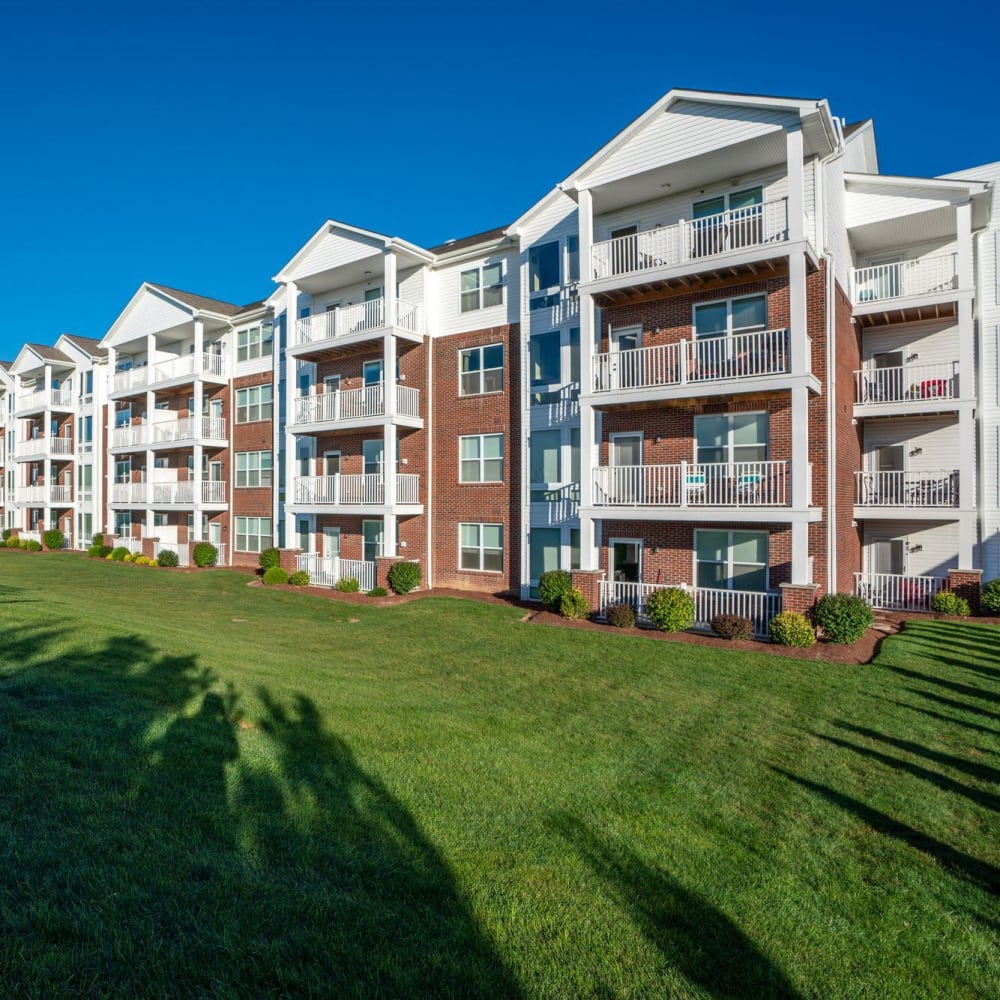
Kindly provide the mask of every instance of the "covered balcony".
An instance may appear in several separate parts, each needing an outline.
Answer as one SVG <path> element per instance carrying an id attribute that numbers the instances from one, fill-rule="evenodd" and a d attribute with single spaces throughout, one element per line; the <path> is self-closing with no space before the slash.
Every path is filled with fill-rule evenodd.
<path id="1" fill-rule="evenodd" d="M 931 610 L 931 601 L 938 592 L 946 587 L 947 577 L 926 575 L 920 576 L 890 573 L 855 572 L 855 592 L 865 600 L 871 607 L 882 610 L 927 612 Z"/>
<path id="2" fill-rule="evenodd" d="M 294 427 L 299 430 L 312 430 L 319 431 L 329 428 L 345 428 L 365 426 L 383 420 L 386 410 L 385 388 L 382 382 L 353 389 L 340 390 L 312 395 L 300 395 L 294 399 Z M 422 426 L 419 390 L 399 384 L 391 384 L 389 391 L 395 391 L 395 414 L 400 423 L 416 427 Z"/>
<path id="3" fill-rule="evenodd" d="M 865 368 L 855 371 L 855 412 L 857 416 L 874 415 L 902 415 L 938 412 L 956 408 L 960 393 L 958 361 L 946 363 Z"/>
<path id="4" fill-rule="evenodd" d="M 225 419 L 213 417 L 185 417 L 158 420 L 115 428 L 112 433 L 111 450 L 126 451 L 147 447 L 154 448 L 163 446 L 184 447 L 199 443 L 223 447 L 227 443 Z"/>
<path id="5" fill-rule="evenodd" d="M 303 354 L 339 343 L 359 343 L 385 333 L 388 328 L 413 340 L 420 340 L 425 331 L 422 306 L 402 299 L 395 299 L 395 315 L 387 322 L 385 298 L 376 298 L 350 305 L 339 307 L 297 320 L 293 328 L 289 348 Z"/>
<path id="6" fill-rule="evenodd" d="M 376 562 L 369 560 L 351 560 L 335 556 L 327 557 L 317 553 L 304 553 L 297 556 L 295 568 L 309 572 L 311 586 L 334 587 L 342 579 L 357 579 L 361 592 L 367 592 L 375 587 L 376 575 Z"/>
<path id="7" fill-rule="evenodd" d="M 179 385 L 197 378 L 202 378 L 215 382 L 225 382 L 228 376 L 224 357 L 216 353 L 190 354 L 171 357 L 165 357 L 150 364 L 143 364 L 116 371 L 113 380 L 111 396 L 127 395 L 144 389 Z"/>
<path id="8" fill-rule="evenodd" d="M 111 489 L 111 504 L 122 506 L 175 507 L 193 507 L 197 504 L 206 507 L 224 507 L 227 503 L 226 481 L 210 480 L 182 480 L 178 481 L 166 481 L 114 483 Z"/>
<path id="9" fill-rule="evenodd" d="M 52 409 L 70 410 L 74 407 L 72 390 L 70 386 L 48 389 L 38 389 L 25 392 L 16 396 L 15 403 L 15 411 L 17 415 L 26 415 Z"/>
<path id="10" fill-rule="evenodd" d="M 59 484 L 50 486 L 34 485 L 19 488 L 17 492 L 18 503 L 28 506 L 67 506 L 73 504 L 73 489 L 71 485 L 64 485 Z"/>
<path id="11" fill-rule="evenodd" d="M 339 508 L 376 507 L 385 505 L 385 480 L 381 473 L 337 474 L 325 476 L 297 477 L 293 478 L 294 505 L 301 507 Z M 415 506 L 420 504 L 419 493 L 419 474 L 396 474 L 396 504 L 402 506 Z"/>
<path id="12" fill-rule="evenodd" d="M 890 471 L 860 471 L 856 473 L 856 489 L 855 508 L 905 508 L 913 510 L 938 510 L 942 508 L 958 508 L 960 499 L 959 486 L 959 474 L 957 470 L 919 470 L 903 471 L 894 470 Z"/>
<path id="13" fill-rule="evenodd" d="M 59 460 L 67 460 L 73 455 L 74 447 L 72 436 L 40 436 L 26 439 L 17 442 L 15 448 L 15 461 L 33 461 L 48 458 Z"/>

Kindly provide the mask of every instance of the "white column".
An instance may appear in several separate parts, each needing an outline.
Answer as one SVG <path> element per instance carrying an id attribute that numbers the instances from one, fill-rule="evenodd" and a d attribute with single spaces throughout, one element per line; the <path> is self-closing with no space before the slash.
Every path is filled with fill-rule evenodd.
<path id="1" fill-rule="evenodd" d="M 397 382 L 396 378 L 397 358 L 397 347 L 396 338 L 390 328 L 384 336 L 383 379 L 384 407 L 384 413 L 387 423 L 391 422 L 391 418 L 395 416 L 397 411 Z"/>
<path id="2" fill-rule="evenodd" d="M 809 400 L 808 389 L 803 386 L 795 386 L 791 391 L 791 504 L 794 509 L 803 510 L 812 504 L 809 494 L 810 479 L 809 470 L 809 447 L 810 431 L 808 407 Z"/>
<path id="3" fill-rule="evenodd" d="M 791 584 L 804 584 L 813 583 L 811 565 L 809 558 L 809 526 L 806 522 L 799 520 L 792 523 L 791 530 Z"/>
<path id="4" fill-rule="evenodd" d="M 395 253 L 391 250 L 386 250 L 383 257 L 384 269 L 383 288 L 384 324 L 390 328 L 396 324 L 396 307 L 397 261 Z M 395 371 L 386 374 L 386 382 L 388 383 L 390 377 L 394 379 Z"/>
<path id="5" fill-rule="evenodd" d="M 202 521 L 202 483 L 207 481 L 203 471 L 204 448 L 200 442 L 201 430 L 200 423 L 203 406 L 204 388 L 201 378 L 196 373 L 193 385 L 194 412 L 192 416 L 192 432 L 194 436 L 193 459 L 194 468 L 193 473 L 194 483 L 193 538 L 197 541 L 204 540 Z M 200 368 L 200 353 L 196 348 L 196 360 Z"/>
<path id="6" fill-rule="evenodd" d="M 808 350 L 806 259 L 805 253 L 800 250 L 789 253 L 789 319 L 790 359 L 791 373 L 797 375 L 807 374 L 811 366 Z M 829 280 L 833 280 L 833 275 L 828 275 Z"/>
<path id="7" fill-rule="evenodd" d="M 973 560 L 977 536 L 977 516 L 970 514 L 962 514 L 959 519 L 958 525 L 959 529 L 959 536 L 957 556 L 958 556 L 958 569 L 971 569 L 975 567 Z"/>
<path id="8" fill-rule="evenodd" d="M 52 372 L 51 365 L 45 364 L 43 371 L 43 386 L 46 396 L 45 401 L 47 406 L 51 398 L 50 394 L 52 387 Z M 48 433 L 48 429 L 46 427 L 46 433 Z"/>
<path id="9" fill-rule="evenodd" d="M 797 124 L 786 130 L 786 155 L 788 188 L 787 203 L 789 241 L 802 241 L 805 237 L 803 143 L 800 124 Z"/>
<path id="10" fill-rule="evenodd" d="M 194 324 L 194 374 L 199 375 L 202 370 L 202 356 L 204 352 L 204 322 L 200 319 L 195 319 Z"/>
<path id="11" fill-rule="evenodd" d="M 294 549 L 294 515 L 290 515 L 288 508 L 295 505 L 296 499 L 294 480 L 299 474 L 296 438 L 293 432 L 295 397 L 298 391 L 297 361 L 285 352 L 285 377 L 286 381 L 285 402 L 285 429 L 284 438 L 285 460 L 285 547 Z M 299 293 L 295 282 L 288 282 L 285 288 L 285 346 L 293 346 L 296 342 L 296 329 Z M 235 543 L 235 526 L 231 532 Z M 233 418 L 235 422 L 235 392 Z M 275 455 L 275 465 L 279 464 Z"/>
<path id="12" fill-rule="evenodd" d="M 580 403 L 581 481 L 580 486 L 581 508 L 591 508 L 594 501 L 594 485 L 593 467 L 596 463 L 595 434 L 595 413 L 589 399 L 593 384 L 593 370 L 595 347 L 594 302 L 591 294 L 581 289 L 580 298 L 581 399 Z M 585 189 L 579 191 L 578 216 L 581 282 L 586 283 L 593 275 L 592 247 L 593 243 L 593 205 L 591 192 Z M 582 570 L 593 570 L 599 568 L 599 560 L 595 542 L 595 519 L 580 513 L 580 566 Z"/>
<path id="13" fill-rule="evenodd" d="M 959 475 L 959 501 L 962 508 L 970 509 L 977 506 L 976 483 L 976 449 L 973 445 L 977 436 L 975 409 L 971 404 L 959 407 L 958 441 L 963 444 L 957 450 L 957 464 Z M 976 396 L 977 376 L 975 369 L 975 334 L 973 300 L 963 296 L 957 302 L 959 392 L 962 399 L 972 399 Z M 956 207 L 957 267 L 958 288 L 960 292 L 969 292 L 974 288 L 973 251 L 971 224 L 971 203 L 967 202 Z M 972 553 L 975 542 L 975 525 L 968 529 L 960 528 L 960 539 L 963 531 L 969 530 L 973 536 L 960 554 L 959 568 L 973 568 Z"/>

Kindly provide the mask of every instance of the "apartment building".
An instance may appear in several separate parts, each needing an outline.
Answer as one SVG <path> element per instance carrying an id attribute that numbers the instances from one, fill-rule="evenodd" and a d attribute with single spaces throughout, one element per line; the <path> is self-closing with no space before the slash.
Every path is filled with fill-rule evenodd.
<path id="1" fill-rule="evenodd" d="M 29 344 L 0 379 L 7 400 L 6 524 L 28 531 L 50 524 L 74 527 L 76 544 L 96 524 L 136 551 L 172 547 L 186 562 L 192 542 L 211 540 L 225 564 L 254 563 L 261 548 L 276 544 L 320 586 L 351 575 L 367 590 L 400 558 L 420 561 L 425 585 L 534 595 L 542 572 L 567 568 L 596 609 L 624 600 L 642 609 L 649 590 L 670 584 L 694 589 L 701 623 L 722 609 L 751 616 L 760 631 L 779 609 L 808 607 L 820 592 L 857 590 L 882 607 L 922 608 L 942 585 L 968 585 L 980 570 L 1000 574 L 1000 408 L 996 363 L 1000 330 L 995 165 L 934 179 L 881 175 L 872 121 L 841 122 L 825 101 L 672 90 L 506 227 L 431 247 L 328 220 L 278 272 L 270 297 L 246 307 L 146 282 L 99 343 L 64 336 L 52 349 Z M 83 439 L 88 415 L 102 428 L 90 472 L 67 439 Z"/>

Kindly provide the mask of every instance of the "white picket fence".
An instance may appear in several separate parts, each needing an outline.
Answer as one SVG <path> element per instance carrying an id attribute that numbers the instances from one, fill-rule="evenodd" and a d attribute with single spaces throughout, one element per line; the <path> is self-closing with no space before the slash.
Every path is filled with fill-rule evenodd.
<path id="1" fill-rule="evenodd" d="M 930 611 L 932 598 L 945 587 L 948 578 L 936 576 L 913 576 L 898 574 L 870 573 L 855 573 L 855 592 L 864 599 L 871 607 L 882 610 L 913 611 Z"/>
<path id="2" fill-rule="evenodd" d="M 303 570 L 309 573 L 311 586 L 333 587 L 342 579 L 355 578 L 359 583 L 359 588 L 363 593 L 375 587 L 376 573 L 376 563 L 372 561 L 343 559 L 339 557 L 326 557 L 316 553 L 304 553 L 297 556 L 296 565 L 298 570 Z"/>

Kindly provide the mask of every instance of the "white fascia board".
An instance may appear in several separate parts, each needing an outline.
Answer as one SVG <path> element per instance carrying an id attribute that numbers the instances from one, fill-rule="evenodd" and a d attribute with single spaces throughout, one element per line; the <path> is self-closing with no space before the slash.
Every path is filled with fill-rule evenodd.
<path id="1" fill-rule="evenodd" d="M 491 254 L 515 249 L 517 245 L 517 237 L 508 235 L 506 230 L 503 235 L 471 246 L 467 246 L 458 251 L 444 252 L 433 258 L 432 268 L 436 269 L 461 263 L 467 260 L 478 259 Z"/>
<path id="2" fill-rule="evenodd" d="M 844 180 L 847 185 L 853 183 L 891 187 L 899 186 L 912 187 L 916 186 L 946 191 L 953 191 L 966 194 L 970 196 L 988 191 L 990 186 L 989 182 L 983 181 L 962 180 L 957 178 L 855 173 L 844 173 Z"/>
<path id="3" fill-rule="evenodd" d="M 543 210 L 553 201 L 561 195 L 567 194 L 571 197 L 570 193 L 562 190 L 560 186 L 556 186 L 538 201 L 536 202 L 509 226 L 505 230 L 505 234 L 512 239 L 519 239 L 521 230 L 530 219 Z"/>
<path id="4" fill-rule="evenodd" d="M 148 282 L 143 282 L 142 284 L 116 319 L 105 335 L 101 338 L 100 345 L 104 347 L 112 346 L 112 342 L 115 336 L 127 320 L 131 313 L 145 296 L 152 295 L 168 301 L 179 309 L 187 313 L 193 318 L 196 314 L 196 310 L 191 306 Z"/>
<path id="5" fill-rule="evenodd" d="M 44 358 L 29 344 L 24 344 L 10 367 L 11 374 L 19 374 L 23 371 L 29 371 L 39 367 L 43 367 L 47 364 L 62 364 L 59 362 Z"/>

